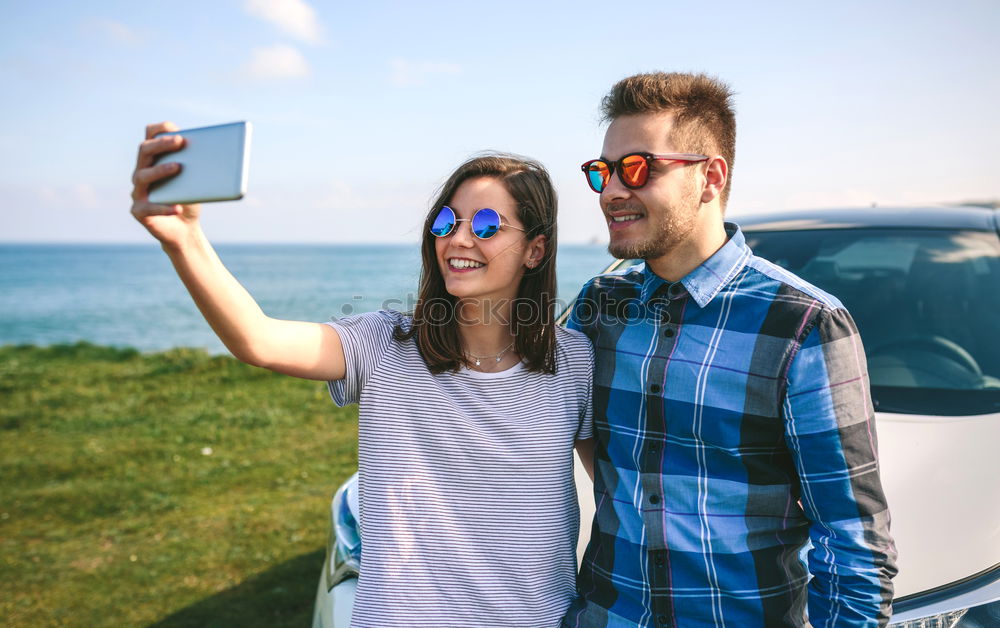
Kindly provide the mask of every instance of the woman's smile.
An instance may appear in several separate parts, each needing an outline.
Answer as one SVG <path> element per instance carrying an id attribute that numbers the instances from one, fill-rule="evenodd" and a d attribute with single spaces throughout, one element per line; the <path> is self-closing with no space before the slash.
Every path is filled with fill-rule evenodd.
<path id="1" fill-rule="evenodd" d="M 448 259 L 448 268 L 453 272 L 467 272 L 484 268 L 486 267 L 486 263 L 467 258 L 455 257 Z"/>

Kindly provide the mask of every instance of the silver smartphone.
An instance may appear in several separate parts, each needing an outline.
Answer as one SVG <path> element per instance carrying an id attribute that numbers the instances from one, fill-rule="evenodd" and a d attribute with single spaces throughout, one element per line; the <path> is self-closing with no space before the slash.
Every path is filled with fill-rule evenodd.
<path id="1" fill-rule="evenodd" d="M 180 173 L 170 178 L 159 181 L 150 186 L 149 201 L 161 204 L 185 204 L 233 200 L 241 199 L 246 193 L 248 178 L 249 154 L 252 126 L 248 121 L 230 123 L 163 133 L 156 136 L 182 135 L 186 141 L 182 149 L 160 155 L 155 162 L 179 162 L 182 167 Z"/>

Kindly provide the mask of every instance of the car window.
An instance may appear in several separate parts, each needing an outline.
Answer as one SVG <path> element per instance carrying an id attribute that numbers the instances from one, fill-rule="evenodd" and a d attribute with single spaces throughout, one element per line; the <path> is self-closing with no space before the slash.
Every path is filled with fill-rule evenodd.
<path id="1" fill-rule="evenodd" d="M 748 229 L 745 237 L 754 253 L 785 268 L 841 300 L 854 317 L 866 348 L 873 395 L 881 411 L 950 415 L 986 413 L 1000 411 L 1000 240 L 995 232 L 883 229 L 851 229 L 757 232 Z"/>

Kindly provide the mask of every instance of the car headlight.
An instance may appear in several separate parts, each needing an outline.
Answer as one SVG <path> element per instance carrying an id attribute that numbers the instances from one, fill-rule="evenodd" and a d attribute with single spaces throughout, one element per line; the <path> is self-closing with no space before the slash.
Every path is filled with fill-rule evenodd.
<path id="1" fill-rule="evenodd" d="M 994 601 L 989 603 L 970 608 L 962 609 L 896 623 L 889 623 L 890 628 L 994 628 L 1000 625 L 1000 601 Z"/>
<path id="2" fill-rule="evenodd" d="M 361 542 L 358 527 L 358 519 L 357 472 L 338 489 L 331 503 L 331 524 L 327 547 L 326 565 L 324 570 L 327 590 L 331 589 L 344 580 L 358 577 L 360 566 Z"/>
<path id="3" fill-rule="evenodd" d="M 968 611 L 968 608 L 955 611 L 911 620 L 898 623 L 890 623 L 889 626 L 893 628 L 952 628 L 956 627 L 956 623 L 964 617 Z"/>

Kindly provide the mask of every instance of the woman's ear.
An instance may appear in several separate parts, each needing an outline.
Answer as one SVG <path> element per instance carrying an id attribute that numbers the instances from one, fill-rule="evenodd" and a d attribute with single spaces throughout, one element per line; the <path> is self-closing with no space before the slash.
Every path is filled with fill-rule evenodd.
<path id="1" fill-rule="evenodd" d="M 538 235 L 529 242 L 526 251 L 524 264 L 527 268 L 532 269 L 536 268 L 544 258 L 547 240 L 545 235 Z"/>

